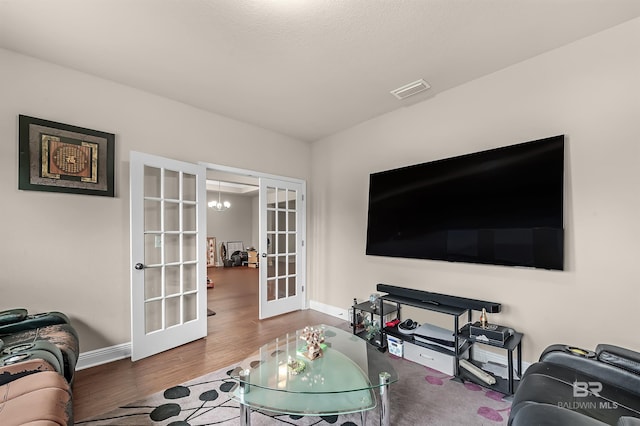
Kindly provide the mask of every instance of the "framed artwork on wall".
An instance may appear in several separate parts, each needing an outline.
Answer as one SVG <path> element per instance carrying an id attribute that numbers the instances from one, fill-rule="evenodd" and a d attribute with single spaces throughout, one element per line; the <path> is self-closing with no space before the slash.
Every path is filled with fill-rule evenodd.
<path id="1" fill-rule="evenodd" d="M 73 193 L 114 197 L 114 151 L 115 135 L 113 134 L 27 116 L 19 115 L 19 189 L 26 190 Z"/>
<path id="2" fill-rule="evenodd" d="M 212 266 L 216 266 L 216 259 L 217 255 L 216 252 L 216 237 L 207 237 L 207 267 Z"/>

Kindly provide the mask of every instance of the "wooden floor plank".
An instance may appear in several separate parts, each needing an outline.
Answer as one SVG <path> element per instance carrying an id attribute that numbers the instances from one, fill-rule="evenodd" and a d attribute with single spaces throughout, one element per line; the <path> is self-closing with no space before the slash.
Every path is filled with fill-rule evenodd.
<path id="1" fill-rule="evenodd" d="M 175 385 L 227 366 L 246 357 L 263 344 L 293 329 L 315 324 L 340 325 L 344 320 L 311 310 L 299 311 L 264 320 L 258 320 L 258 291 L 259 269 L 244 267 L 227 268 L 208 268 L 208 276 L 214 281 L 214 288 L 208 290 L 208 307 L 217 313 L 208 317 L 208 337 L 136 362 L 126 359 L 76 372 L 73 391 L 75 421 L 83 420 Z"/>

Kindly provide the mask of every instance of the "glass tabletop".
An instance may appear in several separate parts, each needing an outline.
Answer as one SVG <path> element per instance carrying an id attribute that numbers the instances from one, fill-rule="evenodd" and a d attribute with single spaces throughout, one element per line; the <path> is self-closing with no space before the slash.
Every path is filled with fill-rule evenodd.
<path id="1" fill-rule="evenodd" d="M 381 386 L 385 386 L 398 380 L 397 374 L 391 365 L 388 356 L 369 343 L 347 331 L 327 325 L 317 325 L 310 328 L 323 334 L 325 340 L 319 344 L 322 350 L 320 356 L 312 360 L 308 357 L 307 343 L 303 338 L 308 329 L 300 329 L 280 337 L 264 345 L 242 362 L 230 373 L 232 378 L 245 386 L 238 386 L 232 394 L 234 399 L 254 409 L 263 409 L 280 413 L 329 415 L 364 411 L 376 406 L 374 390 Z"/>

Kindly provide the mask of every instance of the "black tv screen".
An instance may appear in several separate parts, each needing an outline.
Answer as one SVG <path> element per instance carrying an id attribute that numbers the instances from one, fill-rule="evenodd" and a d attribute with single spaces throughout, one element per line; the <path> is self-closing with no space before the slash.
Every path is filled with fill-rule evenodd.
<path id="1" fill-rule="evenodd" d="M 370 255 L 531 267 L 556 270 L 564 269 L 564 235 L 563 218 L 564 134 L 553 137 L 372 174 L 370 178 L 366 254 Z"/>

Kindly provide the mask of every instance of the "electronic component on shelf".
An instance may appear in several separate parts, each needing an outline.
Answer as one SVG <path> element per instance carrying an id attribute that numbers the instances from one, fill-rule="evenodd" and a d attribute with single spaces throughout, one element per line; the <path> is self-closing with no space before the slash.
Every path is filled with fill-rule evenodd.
<path id="1" fill-rule="evenodd" d="M 398 331 L 403 334 L 413 334 L 416 329 L 419 325 L 418 323 L 410 319 L 408 319 L 397 325 L 399 326 L 398 327 Z"/>
<path id="2" fill-rule="evenodd" d="M 496 383 L 496 379 L 492 376 L 486 372 L 474 365 L 470 362 L 463 359 L 459 361 L 459 365 L 466 370 L 482 381 L 489 385 L 493 385 Z"/>
<path id="3" fill-rule="evenodd" d="M 392 328 L 396 326 L 401 323 L 400 319 L 398 319 L 396 318 L 395 320 L 389 321 L 385 323 L 385 326 L 388 327 Z"/>
<path id="4" fill-rule="evenodd" d="M 483 327 L 482 322 L 478 321 L 470 325 L 469 332 L 471 338 L 481 341 L 494 343 L 500 345 L 502 345 L 515 333 L 513 329 L 507 327 L 494 324 L 485 324 Z"/>

